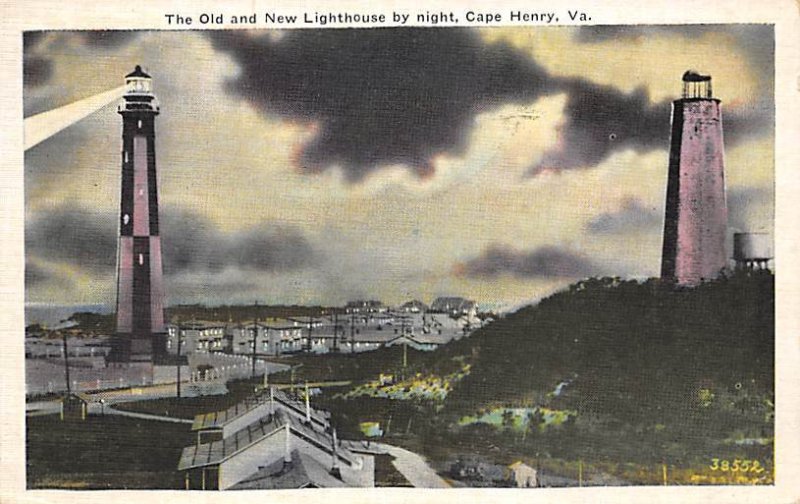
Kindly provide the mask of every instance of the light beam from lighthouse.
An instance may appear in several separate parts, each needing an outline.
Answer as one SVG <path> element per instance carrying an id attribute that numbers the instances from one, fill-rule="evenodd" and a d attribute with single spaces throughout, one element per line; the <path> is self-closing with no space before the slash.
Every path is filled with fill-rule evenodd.
<path id="1" fill-rule="evenodd" d="M 116 329 L 111 360 L 127 362 L 148 362 L 165 354 L 164 305 L 164 291 L 159 228 L 158 193 L 155 148 L 155 116 L 159 114 L 159 107 L 152 91 L 152 78 L 137 65 L 134 71 L 126 76 L 126 91 L 118 111 L 122 118 L 122 170 L 117 275 Z"/>

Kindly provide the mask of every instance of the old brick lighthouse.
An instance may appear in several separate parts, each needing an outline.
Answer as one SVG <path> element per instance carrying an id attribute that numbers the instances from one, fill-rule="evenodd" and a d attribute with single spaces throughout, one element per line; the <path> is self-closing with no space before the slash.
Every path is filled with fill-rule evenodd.
<path id="1" fill-rule="evenodd" d="M 683 76 L 683 97 L 673 102 L 671 139 L 661 271 L 662 279 L 681 285 L 697 285 L 703 281 L 716 278 L 726 266 L 727 213 L 724 168 L 723 131 L 720 103 L 712 94 L 711 77 L 688 71 Z"/>
<path id="2" fill-rule="evenodd" d="M 123 362 L 150 362 L 165 354 L 164 305 L 164 291 L 159 230 L 158 194 L 155 148 L 155 117 L 160 112 L 152 88 L 151 77 L 137 65 L 134 71 L 125 76 L 126 90 L 117 112 L 122 116 L 122 146 L 121 195 L 117 271 L 116 333 L 113 342 L 111 360 Z"/>

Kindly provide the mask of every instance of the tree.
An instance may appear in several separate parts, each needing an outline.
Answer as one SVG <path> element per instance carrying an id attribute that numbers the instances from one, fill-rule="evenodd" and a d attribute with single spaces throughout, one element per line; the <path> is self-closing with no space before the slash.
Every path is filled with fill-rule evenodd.
<path id="1" fill-rule="evenodd" d="M 538 407 L 533 410 L 528 412 L 526 419 L 527 419 L 527 423 L 525 429 L 525 434 L 535 437 L 539 435 L 540 429 L 540 425 L 544 420 L 544 416 L 539 409 Z"/>
<path id="2" fill-rule="evenodd" d="M 502 416 L 502 426 L 505 428 L 509 428 L 513 427 L 514 419 L 515 416 L 513 411 L 509 409 L 504 409 Z"/>

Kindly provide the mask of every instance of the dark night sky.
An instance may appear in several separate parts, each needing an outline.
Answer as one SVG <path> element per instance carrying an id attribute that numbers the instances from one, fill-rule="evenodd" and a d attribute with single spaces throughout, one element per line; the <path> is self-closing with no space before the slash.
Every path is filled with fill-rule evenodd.
<path id="1" fill-rule="evenodd" d="M 120 85 L 121 77 L 139 62 L 151 73 L 163 110 L 157 125 L 165 268 L 169 302 L 249 300 L 340 303 L 357 296 L 379 297 L 391 302 L 449 294 L 470 296 L 490 304 L 507 306 L 534 299 L 579 277 L 593 274 L 652 275 L 658 271 L 671 100 L 680 92 L 680 75 L 689 67 L 711 74 L 723 107 L 732 226 L 771 232 L 773 164 L 772 27 L 755 25 L 701 25 L 674 27 L 497 28 L 175 32 L 37 32 L 24 37 L 25 113 L 29 116 Z M 118 177 L 119 120 L 110 105 L 25 153 L 27 293 L 28 302 L 113 303 Z"/>

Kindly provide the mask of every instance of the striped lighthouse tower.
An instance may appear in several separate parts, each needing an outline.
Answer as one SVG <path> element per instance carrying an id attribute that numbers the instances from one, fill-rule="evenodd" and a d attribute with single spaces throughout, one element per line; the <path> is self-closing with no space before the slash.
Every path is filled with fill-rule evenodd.
<path id="1" fill-rule="evenodd" d="M 127 362 L 151 361 L 164 353 L 165 338 L 164 321 L 164 291 L 162 271 L 155 147 L 155 117 L 160 112 L 152 88 L 152 79 L 137 65 L 134 71 L 126 76 L 126 91 L 118 111 L 122 118 L 122 171 L 118 253 L 116 331 L 112 353 L 112 360 Z"/>

